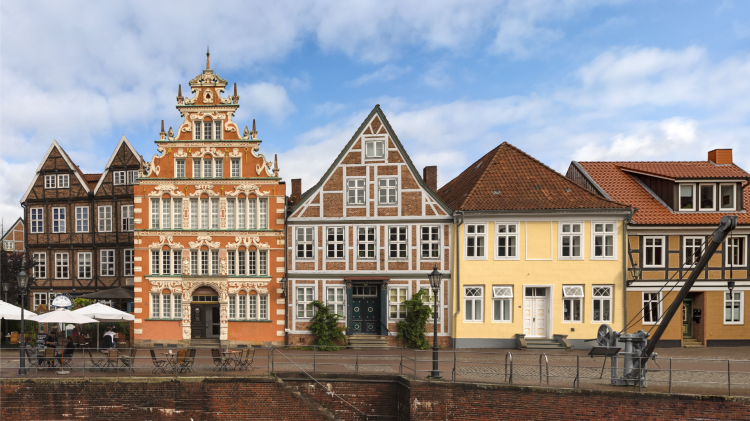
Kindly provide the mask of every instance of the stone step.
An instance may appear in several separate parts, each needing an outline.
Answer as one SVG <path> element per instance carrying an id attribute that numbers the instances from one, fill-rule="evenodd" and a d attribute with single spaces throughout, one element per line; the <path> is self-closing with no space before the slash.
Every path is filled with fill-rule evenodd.
<path id="1" fill-rule="evenodd" d="M 565 348 L 563 345 L 558 343 L 553 345 L 554 344 L 542 344 L 544 345 L 528 344 L 527 342 L 527 348 L 525 349 L 560 349 L 564 350 Z"/>

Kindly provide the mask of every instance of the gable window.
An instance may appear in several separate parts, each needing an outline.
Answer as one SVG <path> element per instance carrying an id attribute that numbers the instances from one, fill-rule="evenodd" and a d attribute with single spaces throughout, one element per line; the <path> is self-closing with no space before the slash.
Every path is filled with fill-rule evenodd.
<path id="1" fill-rule="evenodd" d="M 202 133 L 203 125 L 201 121 L 196 121 L 194 124 L 195 127 L 194 132 L 194 136 L 195 140 L 201 140 L 202 136 Z"/>
<path id="2" fill-rule="evenodd" d="M 583 290 L 583 286 L 563 286 L 563 322 L 582 322 L 582 300 L 584 296 Z"/>
<path id="3" fill-rule="evenodd" d="M 209 199 L 199 199 L 200 207 L 200 229 L 209 229 Z"/>
<path id="4" fill-rule="evenodd" d="M 182 199 L 173 199 L 173 229 L 182 229 L 182 217 L 183 219 L 182 210 Z M 130 205 L 131 207 L 130 215 L 133 216 L 132 205 Z M 133 226 L 131 221 L 131 227 Z"/>
<path id="5" fill-rule="evenodd" d="M 112 232 L 112 206 L 98 206 L 98 232 Z M 158 228 L 158 206 L 157 209 L 157 223 L 155 228 Z M 152 198 L 152 205 L 154 200 L 156 200 Z"/>
<path id="6" fill-rule="evenodd" d="M 296 230 L 296 247 L 297 253 L 296 255 L 297 259 L 312 259 L 314 255 L 313 250 L 314 242 L 313 227 L 297 227 Z"/>
<path id="7" fill-rule="evenodd" d="M 126 180 L 125 171 L 115 171 L 113 174 L 114 185 L 122 185 L 126 184 Z"/>
<path id="8" fill-rule="evenodd" d="M 177 159 L 176 162 L 176 168 L 175 177 L 180 178 L 185 178 L 186 176 L 186 171 L 185 166 L 186 164 L 185 159 Z"/>
<path id="9" fill-rule="evenodd" d="M 58 188 L 68 188 L 69 186 L 69 175 L 67 174 L 59 174 L 57 180 Z"/>
<path id="10" fill-rule="evenodd" d="M 230 168 L 231 170 L 230 175 L 232 178 L 236 178 L 241 176 L 240 167 L 241 169 L 241 160 L 238 158 L 232 158 L 230 162 Z"/>
<path id="11" fill-rule="evenodd" d="M 100 250 L 100 276 L 115 276 L 115 250 Z"/>
<path id="12" fill-rule="evenodd" d="M 75 229 L 77 233 L 85 233 L 89 231 L 89 209 L 86 205 L 82 207 L 75 207 Z"/>
<path id="13" fill-rule="evenodd" d="M 80 252 L 77 254 L 78 266 L 78 278 L 85 279 L 90 279 L 92 276 L 92 270 L 91 266 L 92 264 L 92 253 L 88 252 Z"/>
<path id="14" fill-rule="evenodd" d="M 138 170 L 129 170 L 131 171 L 127 171 L 127 184 L 134 185 L 134 184 L 138 184 L 137 180 L 138 178 Z"/>
<path id="15" fill-rule="evenodd" d="M 264 198 L 259 199 L 259 229 L 268 229 L 268 199 Z"/>
<path id="16" fill-rule="evenodd" d="M 213 122 L 211 121 L 204 121 L 203 124 L 203 137 L 206 141 L 213 138 L 212 128 L 213 130 Z"/>
<path id="17" fill-rule="evenodd" d="M 345 300 L 344 287 L 327 287 L 327 296 L 326 305 L 330 308 L 332 312 L 344 318 L 346 313 L 345 312 Z"/>
<path id="18" fill-rule="evenodd" d="M 365 192 L 366 180 L 363 178 L 358 178 L 354 179 L 347 179 L 347 205 L 365 205 Z"/>
<path id="19" fill-rule="evenodd" d="M 497 251 L 496 258 L 501 259 L 516 259 L 518 256 L 517 250 L 518 240 L 518 224 L 496 223 L 496 228 L 497 232 L 496 237 L 496 241 Z"/>
<path id="20" fill-rule="evenodd" d="M 212 199 L 210 200 L 211 206 L 211 229 L 218 229 L 219 227 L 219 199 Z"/>
<path id="21" fill-rule="evenodd" d="M 134 205 L 122 205 L 121 208 L 121 227 L 122 231 L 134 231 Z"/>
<path id="22" fill-rule="evenodd" d="M 190 228 L 193 229 L 198 229 L 198 222 L 199 210 L 198 212 L 199 204 L 198 199 L 190 199 Z"/>
<path id="23" fill-rule="evenodd" d="M 486 228 L 484 224 L 466 224 L 466 258 L 485 258 Z"/>
<path id="24" fill-rule="evenodd" d="M 684 237 L 684 266 L 689 267 L 697 263 L 700 258 L 702 254 L 703 237 Z"/>
<path id="25" fill-rule="evenodd" d="M 66 233 L 66 209 L 61 207 L 59 208 L 52 208 L 52 233 Z"/>
<path id="26" fill-rule="evenodd" d="M 421 226 L 421 258 L 426 259 L 439 258 L 440 237 L 439 232 L 439 226 Z"/>
<path id="27" fill-rule="evenodd" d="M 193 161 L 193 178 L 201 178 L 201 161 L 203 161 L 199 158 L 193 158 L 192 163 Z"/>
<path id="28" fill-rule="evenodd" d="M 582 223 L 560 223 L 560 259 L 567 259 L 582 258 Z"/>
<path id="29" fill-rule="evenodd" d="M 465 286 L 464 291 L 465 307 L 464 320 L 468 322 L 483 322 L 483 317 L 482 305 L 483 299 L 483 286 Z"/>
<path id="30" fill-rule="evenodd" d="M 210 159 L 204 159 L 202 163 L 203 165 L 203 177 L 206 178 L 212 178 L 213 174 L 212 169 L 212 160 Z"/>
<path id="31" fill-rule="evenodd" d="M 743 324 L 743 304 L 744 292 L 728 292 L 724 294 L 725 320 L 725 324 Z"/>
<path id="32" fill-rule="evenodd" d="M 661 317 L 661 306 L 660 297 L 661 293 L 657 292 L 653 293 L 649 292 L 643 292 L 643 324 L 654 324 L 659 322 Z"/>
<path id="33" fill-rule="evenodd" d="M 31 233 L 44 233 L 43 208 L 30 208 L 31 229 Z"/>
<path id="34" fill-rule="evenodd" d="M 133 276 L 134 272 L 134 249 L 125 249 L 123 256 L 123 276 Z"/>
<path id="35" fill-rule="evenodd" d="M 41 279 L 46 278 L 46 253 L 42 252 L 34 252 L 33 255 L 33 260 L 34 264 L 33 269 L 33 273 L 34 279 Z"/>
<path id="36" fill-rule="evenodd" d="M 493 321 L 498 322 L 512 322 L 512 306 L 513 290 L 511 286 L 493 286 Z"/>
<path id="37" fill-rule="evenodd" d="M 406 301 L 407 293 L 407 287 L 394 287 L 389 289 L 389 319 L 403 319 L 406 317 L 406 313 L 407 309 L 404 303 Z"/>
<path id="38" fill-rule="evenodd" d="M 378 180 L 379 202 L 380 205 L 393 205 L 397 204 L 397 178 L 384 178 Z"/>
<path id="39" fill-rule="evenodd" d="M 715 210 L 715 193 L 714 184 L 699 184 L 699 190 L 700 200 L 699 198 L 700 207 L 699 207 L 701 211 L 711 211 Z"/>
<path id="40" fill-rule="evenodd" d="M 214 135 L 214 139 L 219 140 L 223 139 L 222 138 L 222 123 L 221 121 L 218 121 L 214 122 L 214 129 L 215 133 Z"/>
<path id="41" fill-rule="evenodd" d="M 644 237 L 645 253 L 645 260 L 644 267 L 664 267 L 664 237 Z"/>
<path id="42" fill-rule="evenodd" d="M 398 227 L 389 227 L 389 258 L 394 259 L 407 259 L 407 227 L 403 226 Z"/>
<path id="43" fill-rule="evenodd" d="M 327 259 L 344 259 L 344 227 L 327 227 Z"/>
<path id="44" fill-rule="evenodd" d="M 726 239 L 726 266 L 746 266 L 746 237 L 742 236 L 731 236 Z"/>
<path id="45" fill-rule="evenodd" d="M 679 210 L 684 211 L 695 211 L 695 186 L 691 184 L 679 184 Z"/>
<path id="46" fill-rule="evenodd" d="M 217 178 L 223 178 L 223 159 L 218 158 L 220 159 L 214 159 L 214 177 Z"/>
<path id="47" fill-rule="evenodd" d="M 168 199 L 161 199 L 161 210 L 162 220 L 160 228 L 165 229 L 171 229 L 171 221 L 172 217 L 171 208 L 171 201 Z M 160 199 L 151 199 L 153 200 L 157 200 L 157 204 Z"/>
<path id="48" fill-rule="evenodd" d="M 733 184 L 720 184 L 720 210 L 729 210 L 731 211 L 736 210 L 735 199 L 736 188 L 736 184 L 732 183 Z"/>
<path id="49" fill-rule="evenodd" d="M 380 139 L 378 140 L 365 140 L 365 158 L 367 159 L 380 158 L 384 158 L 384 139 Z"/>
<path id="50" fill-rule="evenodd" d="M 45 189 L 52 189 L 56 188 L 56 176 L 54 175 L 45 175 Z"/>
<path id="51" fill-rule="evenodd" d="M 615 223 L 607 223 L 593 222 L 593 254 L 592 258 L 597 259 L 610 259 L 615 258 L 615 246 L 616 242 Z"/>
<path id="52" fill-rule="evenodd" d="M 612 322 L 612 286 L 593 286 L 592 297 L 592 322 Z"/>
<path id="53" fill-rule="evenodd" d="M 358 259 L 375 259 L 375 227 L 358 227 Z"/>
<path id="54" fill-rule="evenodd" d="M 314 314 L 314 308 L 311 303 L 314 299 L 314 287 L 309 287 L 297 287 L 297 318 L 304 318 L 302 319 L 312 318 Z"/>
<path id="55" fill-rule="evenodd" d="M 68 253 L 55 253 L 55 279 L 69 279 L 69 257 Z"/>

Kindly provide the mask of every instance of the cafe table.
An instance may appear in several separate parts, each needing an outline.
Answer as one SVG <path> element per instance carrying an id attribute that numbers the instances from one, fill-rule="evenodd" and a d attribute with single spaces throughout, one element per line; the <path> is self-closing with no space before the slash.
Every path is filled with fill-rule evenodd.
<path id="1" fill-rule="evenodd" d="M 234 367 L 236 367 L 238 362 L 238 356 L 241 355 L 242 351 L 236 351 L 227 349 L 219 352 L 221 353 L 221 354 L 227 357 L 227 362 Z"/>

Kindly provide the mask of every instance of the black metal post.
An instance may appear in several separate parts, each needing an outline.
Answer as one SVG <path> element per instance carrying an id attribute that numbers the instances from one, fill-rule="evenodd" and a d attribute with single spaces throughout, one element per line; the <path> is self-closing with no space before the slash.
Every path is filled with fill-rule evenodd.
<path id="1" fill-rule="evenodd" d="M 5 334 L 9 334 L 8 329 L 8 320 L 9 319 L 5 318 L 5 328 L 4 330 Z M 5 302 L 8 303 L 8 293 L 6 289 L 5 294 Z M 9 341 L 8 339 L 8 343 L 9 345 Z"/>
<path id="2" fill-rule="evenodd" d="M 438 296 L 439 288 L 433 290 L 434 294 L 434 300 L 433 305 L 434 309 L 433 322 L 434 325 L 433 330 L 433 364 L 432 371 L 430 375 L 431 378 L 440 378 L 440 373 L 438 369 L 438 342 L 437 329 L 438 307 L 437 303 L 438 301 Z"/>
<path id="3" fill-rule="evenodd" d="M 25 304 L 25 289 L 21 289 L 21 335 L 22 339 L 20 342 L 20 367 L 17 375 L 26 375 L 27 373 L 25 367 L 25 342 L 26 340 L 25 333 L 24 316 Z"/>

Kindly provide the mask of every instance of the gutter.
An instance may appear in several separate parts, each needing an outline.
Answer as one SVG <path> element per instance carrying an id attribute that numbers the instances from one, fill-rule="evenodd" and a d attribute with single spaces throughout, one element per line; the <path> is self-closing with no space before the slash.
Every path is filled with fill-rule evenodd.
<path id="1" fill-rule="evenodd" d="M 499 214 L 507 214 L 511 215 L 515 214 L 519 215 L 538 214 L 577 213 L 602 213 L 613 214 L 632 215 L 632 211 L 628 208 L 576 208 L 572 209 L 531 209 L 525 210 L 521 209 L 515 210 L 498 210 L 476 211 L 467 211 L 467 213 L 473 216 L 481 216 L 485 215 L 490 216 L 495 216 Z M 459 211 L 463 214 L 465 211 Z"/>
<path id="2" fill-rule="evenodd" d="M 288 276 L 288 238 L 287 225 L 288 211 L 287 213 L 288 198 L 285 193 L 284 198 L 284 245 L 283 250 L 284 256 L 284 278 L 286 279 L 285 290 L 284 310 L 285 334 L 285 344 L 289 344 L 288 332 L 289 326 L 289 304 L 288 306 L 290 284 Z"/>
<path id="3" fill-rule="evenodd" d="M 627 329 L 628 318 L 627 311 L 627 300 L 628 274 L 627 265 L 628 259 L 625 253 L 629 254 L 628 226 L 632 219 L 637 209 L 633 208 L 630 214 L 623 222 L 624 226 L 623 245 L 623 249 L 624 253 L 623 260 L 624 291 L 623 295 L 624 317 L 625 324 L 623 326 L 624 333 L 627 333 L 626 329 Z"/>
<path id="4" fill-rule="evenodd" d="M 460 222 L 457 222 L 456 227 L 456 244 L 453 248 L 456 253 L 456 287 L 455 292 L 456 300 L 456 306 L 457 310 L 454 314 L 454 317 L 458 316 L 461 310 L 460 299 L 460 262 L 462 254 L 462 250 L 459 246 L 460 242 L 460 227 L 464 221 L 464 211 L 455 211 L 454 214 L 456 215 L 460 215 Z M 454 320 L 454 327 L 456 324 Z"/>

